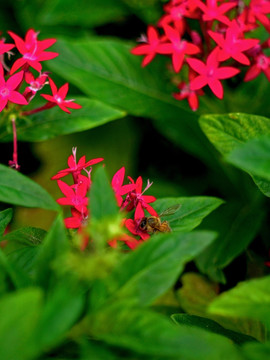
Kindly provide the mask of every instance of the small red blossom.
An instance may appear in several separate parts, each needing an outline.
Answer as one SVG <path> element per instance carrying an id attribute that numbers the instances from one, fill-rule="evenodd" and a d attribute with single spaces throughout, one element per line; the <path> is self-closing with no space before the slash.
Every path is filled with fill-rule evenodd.
<path id="1" fill-rule="evenodd" d="M 76 156 L 77 149 L 76 147 L 71 150 L 73 154 L 68 157 L 68 168 L 61 170 L 55 175 L 50 179 L 55 180 L 57 180 L 70 174 L 72 174 L 75 183 L 79 183 L 79 178 L 80 172 L 88 167 L 98 163 L 104 160 L 103 158 L 98 158 L 90 160 L 86 162 L 86 158 L 85 155 L 80 158 L 78 162 L 77 163 Z M 81 182 L 85 182 L 83 178 L 81 178 Z"/>
<path id="2" fill-rule="evenodd" d="M 168 43 L 160 44 L 157 51 L 161 54 L 172 54 L 172 62 L 175 72 L 179 72 L 181 69 L 186 55 L 192 55 L 196 54 L 200 52 L 200 48 L 198 46 L 188 42 L 188 41 L 181 39 L 181 36 L 179 32 L 171 27 L 168 25 L 164 27 L 165 33 L 167 37 L 170 42 Z"/>
<path id="3" fill-rule="evenodd" d="M 5 81 L 3 68 L 0 64 L 0 112 L 5 108 L 8 102 L 9 101 L 16 104 L 23 105 L 27 105 L 28 103 L 24 96 L 17 91 L 16 90 L 16 89 L 21 83 L 23 79 L 23 71 L 20 72 L 9 77 L 10 78 L 6 81 Z"/>
<path id="4" fill-rule="evenodd" d="M 43 97 L 53 106 L 54 106 L 58 105 L 62 110 L 68 113 L 70 113 L 70 111 L 66 108 L 76 109 L 80 109 L 82 106 L 76 103 L 72 100 L 65 100 L 65 98 L 68 92 L 69 84 L 67 83 L 58 89 L 57 88 L 55 84 L 51 78 L 49 78 L 49 81 L 52 92 L 52 95 L 42 94 L 40 95 Z"/>
<path id="5" fill-rule="evenodd" d="M 219 6 L 217 4 L 217 0 L 206 0 L 206 4 L 204 3 L 200 0 L 192 0 L 201 10 L 203 13 L 202 19 L 205 21 L 210 21 L 217 20 L 224 24 L 229 25 L 230 21 L 224 14 L 233 8 L 237 6 L 237 2 L 232 2 L 224 3 Z"/>
<path id="6" fill-rule="evenodd" d="M 36 32 L 32 29 L 27 31 L 24 41 L 21 37 L 10 31 L 8 32 L 15 42 L 16 46 L 18 50 L 23 56 L 23 57 L 15 61 L 11 69 L 11 74 L 12 74 L 21 67 L 25 65 L 32 67 L 40 73 L 42 69 L 41 61 L 49 60 L 54 58 L 60 54 L 53 52 L 45 52 L 44 50 L 48 48 L 53 45 L 56 41 L 56 39 L 47 39 L 41 41 L 37 40 L 38 32 Z"/>
<path id="7" fill-rule="evenodd" d="M 207 85 L 209 86 L 212 91 L 218 98 L 223 99 L 223 88 L 220 80 L 229 78 L 234 76 L 240 72 L 240 70 L 233 67 L 219 67 L 219 61 L 217 60 L 218 50 L 217 46 L 210 54 L 207 59 L 206 64 L 201 61 L 202 60 L 191 58 L 187 59 L 188 64 L 190 65 L 192 69 L 196 71 L 200 75 L 191 81 L 190 86 L 190 90 L 197 90 L 202 88 Z"/>
<path id="8" fill-rule="evenodd" d="M 266 75 L 267 78 L 270 82 L 270 57 L 268 57 L 261 52 L 260 54 L 255 57 L 254 62 L 245 74 L 244 81 L 250 81 L 254 79 L 262 72 Z"/>
<path id="9" fill-rule="evenodd" d="M 144 210 L 142 209 L 146 209 L 150 214 L 154 216 L 158 216 L 157 212 L 148 204 L 157 200 L 154 196 L 144 195 L 143 195 L 145 191 L 147 191 L 152 184 L 148 180 L 146 188 L 142 191 L 142 177 L 138 177 L 135 183 L 131 177 L 129 177 L 131 183 L 136 185 L 135 189 L 128 193 L 122 205 L 122 208 L 124 208 L 128 211 L 130 211 L 135 208 L 135 219 L 142 218 L 144 215 Z"/>
<path id="10" fill-rule="evenodd" d="M 252 48 L 258 44 L 261 41 L 257 39 L 242 39 L 242 32 L 236 21 L 237 20 L 233 20 L 227 30 L 224 38 L 221 34 L 210 31 L 208 32 L 212 39 L 217 43 L 220 48 L 218 55 L 218 61 L 224 61 L 230 58 L 230 57 L 244 65 L 249 65 L 250 63 L 248 57 L 242 52 Z"/>
<path id="11" fill-rule="evenodd" d="M 135 184 L 131 184 L 123 185 L 125 173 L 125 167 L 123 167 L 117 171 L 113 177 L 112 180 L 111 184 L 113 189 L 115 193 L 118 206 L 121 206 L 123 201 L 123 199 L 122 197 L 136 188 L 136 186 Z"/>
<path id="12" fill-rule="evenodd" d="M 87 220 L 88 216 L 88 214 L 87 213 L 83 213 L 79 211 L 75 208 L 71 208 L 71 212 L 72 216 L 64 219 L 65 226 L 68 228 L 71 228 L 76 229 L 80 228 L 83 223 Z"/>
<path id="13" fill-rule="evenodd" d="M 140 236 L 140 240 L 141 239 L 144 241 L 150 238 L 150 236 L 147 232 L 140 229 L 139 225 L 140 221 L 132 220 L 133 219 L 128 219 L 125 221 L 125 225 L 126 227 L 133 235 Z"/>
<path id="14" fill-rule="evenodd" d="M 83 184 L 78 184 L 74 189 L 73 187 L 68 185 L 64 182 L 62 180 L 58 180 L 57 182 L 60 189 L 65 196 L 65 197 L 58 199 L 57 202 L 61 205 L 68 205 L 73 206 L 76 210 L 82 214 L 86 213 L 87 211 L 88 199 L 87 195 L 87 187 Z"/>
<path id="15" fill-rule="evenodd" d="M 190 107 L 193 111 L 197 111 L 199 104 L 198 95 L 203 95 L 204 93 L 201 89 L 197 90 L 191 90 L 190 87 L 190 83 L 185 83 L 183 80 L 178 86 L 180 92 L 172 94 L 176 100 L 180 100 L 187 99 Z M 190 82 L 196 77 L 195 72 L 190 69 L 189 74 L 189 80 Z"/>
<path id="16" fill-rule="evenodd" d="M 158 47 L 161 41 L 161 40 L 157 31 L 153 26 L 149 26 L 147 30 L 147 36 L 144 40 L 145 43 L 137 46 L 131 50 L 131 53 L 135 55 L 145 55 L 145 57 L 142 63 L 143 68 L 144 67 L 150 63 L 154 58 L 156 56 Z"/>
<path id="17" fill-rule="evenodd" d="M 265 15 L 270 14 L 270 4 L 268 0 L 251 0 L 248 8 L 247 17 L 247 21 L 250 23 L 256 23 L 256 20 L 260 21 L 262 25 L 266 28 L 269 33 L 270 31 L 270 21 L 268 17 Z"/>

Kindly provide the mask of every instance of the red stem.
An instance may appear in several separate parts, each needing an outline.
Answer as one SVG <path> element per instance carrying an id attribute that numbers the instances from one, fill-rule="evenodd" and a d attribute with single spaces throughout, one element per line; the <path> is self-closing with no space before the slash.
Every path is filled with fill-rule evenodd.
<path id="1" fill-rule="evenodd" d="M 44 110 L 49 109 L 55 106 L 56 106 L 56 104 L 52 102 L 50 102 L 38 108 L 31 110 L 22 112 L 21 116 L 26 116 L 34 114 Z"/>
<path id="2" fill-rule="evenodd" d="M 20 167 L 18 163 L 18 153 L 17 140 L 16 123 L 16 118 L 14 117 L 12 117 L 11 122 L 12 120 L 13 136 L 13 160 L 9 161 L 9 166 L 16 169 L 17 170 L 19 170 Z"/>

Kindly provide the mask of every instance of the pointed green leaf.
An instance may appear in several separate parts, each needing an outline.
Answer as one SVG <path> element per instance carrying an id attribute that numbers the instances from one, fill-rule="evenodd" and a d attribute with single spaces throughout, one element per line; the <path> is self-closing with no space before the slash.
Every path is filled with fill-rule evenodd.
<path id="1" fill-rule="evenodd" d="M 29 288 L 27 289 L 12 293 L 3 297 L 0 302 L 0 358 L 8 360 L 29 360 L 34 359 L 37 354 L 36 345 L 33 336 L 35 329 L 41 310 L 42 292 L 37 288 Z"/>
<path id="2" fill-rule="evenodd" d="M 91 187 L 90 194 L 90 208 L 91 218 L 96 220 L 100 220 L 103 218 L 113 217 L 119 214 L 119 209 L 117 206 L 115 195 L 110 184 L 109 183 L 104 167 L 100 166 L 95 172 L 93 183 Z"/>
<path id="3" fill-rule="evenodd" d="M 160 214 L 165 210 L 179 203 L 180 207 L 174 214 L 162 217 L 160 218 L 165 221 L 168 221 L 173 231 L 184 231 L 186 232 L 191 230 L 199 225 L 203 219 L 205 217 L 222 204 L 223 204 L 223 200 L 213 197 L 189 197 L 169 198 L 165 198 L 159 199 L 154 203 L 154 207 L 156 211 Z"/>
<path id="4" fill-rule="evenodd" d="M 109 289 L 114 296 L 131 299 L 135 302 L 144 306 L 148 305 L 165 292 L 174 284 L 184 267 L 185 263 L 191 260 L 212 242 L 217 234 L 210 232 L 195 232 L 190 233 L 171 233 L 154 236 L 142 245 L 135 251 L 126 256 L 107 280 Z"/>
<path id="5" fill-rule="evenodd" d="M 174 322 L 181 325 L 185 325 L 193 327 L 198 327 L 214 333 L 222 335 L 230 339 L 237 344 L 242 344 L 247 342 L 256 341 L 256 339 L 250 336 L 226 329 L 215 321 L 210 319 L 198 316 L 186 314 L 180 313 L 182 314 L 175 314 L 171 316 Z"/>
<path id="6" fill-rule="evenodd" d="M 239 283 L 235 288 L 223 293 L 210 304 L 209 311 L 211 313 L 226 316 L 240 317 L 260 320 L 262 322 L 270 329 L 270 315 L 269 311 L 270 303 L 270 294 L 269 290 L 270 286 L 270 275 L 259 279 L 255 279 Z"/>
<path id="7" fill-rule="evenodd" d="M 102 310 L 89 318 L 89 323 L 96 338 L 104 341 L 109 344 L 137 352 L 139 355 L 134 357 L 139 359 L 142 354 L 150 358 L 154 357 L 168 359 L 209 360 L 225 359 L 236 360 L 242 359 L 236 347 L 226 338 L 201 329 L 184 326 L 176 326 L 165 317 L 150 311 L 135 308 L 132 304 L 123 302 L 114 302 L 112 305 L 104 307 Z"/>
<path id="8" fill-rule="evenodd" d="M 214 145 L 223 155 L 227 155 L 237 147 L 242 144 L 252 139 L 265 135 L 270 135 L 270 119 L 260 116 L 237 113 L 231 113 L 233 114 L 211 115 L 205 115 L 200 118 L 200 125 L 205 134 Z M 252 178 L 262 192 L 267 196 L 270 196 L 270 186 L 269 182 L 256 176 Z"/>
<path id="9" fill-rule="evenodd" d="M 242 145 L 236 147 L 227 157 L 226 155 L 226 160 L 245 171 L 253 175 L 261 177 L 263 180 L 268 181 L 270 187 L 270 136 L 265 137 L 265 136 L 257 139 L 253 139 L 248 141 Z"/>
<path id="10" fill-rule="evenodd" d="M 63 219 L 61 214 L 59 214 L 51 227 L 43 241 L 38 254 L 33 265 L 34 266 L 34 270 L 36 282 L 42 285 L 42 286 L 46 286 L 50 281 L 51 274 L 52 268 L 52 264 L 55 260 L 58 257 L 65 253 L 69 247 L 69 243 L 67 237 L 66 230 L 64 224 Z"/>
<path id="11" fill-rule="evenodd" d="M 80 97 L 76 96 L 76 102 L 83 107 L 80 109 L 72 110 L 71 115 L 63 111 L 58 107 L 53 108 L 49 110 L 32 115 L 27 120 L 23 119 L 17 119 L 17 135 L 19 140 L 28 141 L 37 141 L 46 140 L 61 135 L 84 131 L 104 124 L 110 121 L 123 117 L 125 113 L 101 102 L 97 100 Z M 3 128 L 0 135 L 0 141 L 12 141 L 12 133 Z"/>
<path id="12" fill-rule="evenodd" d="M 0 165 L 0 201 L 7 202 L 11 204 L 20 205 L 26 207 L 33 207 L 46 209 L 50 210 L 54 210 L 58 211 L 60 209 L 58 205 L 48 193 L 39 185 L 30 179 L 16 171 L 3 165 Z"/>

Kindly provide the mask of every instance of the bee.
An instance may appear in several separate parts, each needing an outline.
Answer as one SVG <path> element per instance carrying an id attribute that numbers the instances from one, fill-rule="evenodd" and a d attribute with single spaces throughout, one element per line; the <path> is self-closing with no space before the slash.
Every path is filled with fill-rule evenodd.
<path id="1" fill-rule="evenodd" d="M 169 225 L 168 221 L 161 221 L 160 217 L 174 214 L 181 206 L 180 204 L 177 204 L 165 210 L 157 216 L 153 216 L 145 217 L 142 218 L 139 224 L 139 228 L 144 231 L 145 231 L 149 234 L 153 234 L 154 233 L 159 232 L 163 233 L 172 231 Z"/>

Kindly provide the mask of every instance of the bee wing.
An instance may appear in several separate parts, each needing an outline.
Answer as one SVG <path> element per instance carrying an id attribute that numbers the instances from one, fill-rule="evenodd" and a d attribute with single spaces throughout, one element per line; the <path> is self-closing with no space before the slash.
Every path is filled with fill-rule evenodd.
<path id="1" fill-rule="evenodd" d="M 160 212 L 159 217 L 165 216 L 172 215 L 182 206 L 181 204 L 178 204 L 174 205 L 168 208 L 161 213 Z"/>

